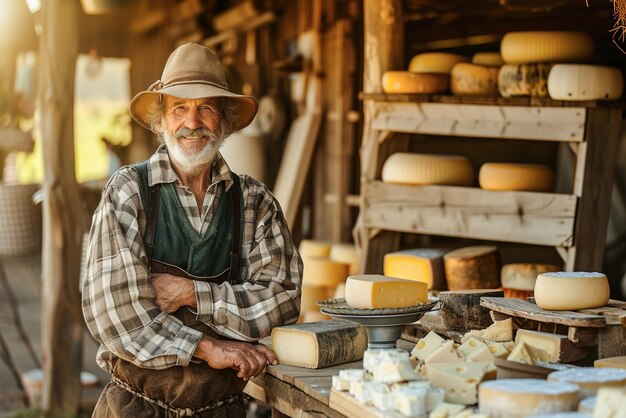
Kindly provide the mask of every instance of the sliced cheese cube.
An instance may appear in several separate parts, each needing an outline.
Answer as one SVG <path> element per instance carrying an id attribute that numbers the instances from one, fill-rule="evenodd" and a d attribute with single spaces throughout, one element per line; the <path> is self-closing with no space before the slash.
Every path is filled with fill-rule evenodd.
<path id="1" fill-rule="evenodd" d="M 419 340 L 416 345 L 411 352 L 411 355 L 423 361 L 431 354 L 442 346 L 447 341 L 431 330 L 427 335 Z"/>
<path id="2" fill-rule="evenodd" d="M 448 251 L 441 249 L 412 249 L 385 254 L 384 260 L 384 275 L 403 279 L 420 281 L 426 283 L 429 289 L 445 290 L 446 285 L 443 261 L 443 255 Z"/>
<path id="3" fill-rule="evenodd" d="M 443 388 L 446 392 L 444 401 L 466 405 L 476 404 L 478 397 L 477 386 L 483 379 L 488 368 L 487 363 L 430 363 L 427 368 L 428 378 L 432 385 L 441 388 Z"/>
<path id="4" fill-rule="evenodd" d="M 428 300 L 428 289 L 425 283 L 388 277 L 380 275 L 358 275 L 348 277 L 346 284 L 346 302 L 350 307 L 364 309 L 391 308 L 397 308 L 411 306 L 427 302 Z"/>
<path id="5" fill-rule="evenodd" d="M 421 387 L 415 388 L 407 387 L 394 391 L 395 397 L 395 410 L 406 416 L 422 416 L 427 413 L 426 404 L 426 400 L 429 389 L 425 387 Z"/>
<path id="6" fill-rule="evenodd" d="M 504 342 L 505 341 L 511 341 L 513 338 L 513 329 L 511 317 L 506 319 L 501 321 L 495 321 L 492 325 L 485 329 L 481 330 L 474 330 L 470 331 L 464 335 L 463 339 L 465 340 L 470 337 L 474 336 L 489 340 Z"/>
<path id="7" fill-rule="evenodd" d="M 345 391 L 349 390 L 350 386 L 350 382 L 355 381 L 371 381 L 371 376 L 366 370 L 362 369 L 345 369 L 339 371 L 339 375 L 332 375 L 332 386 L 338 390 Z"/>
<path id="8" fill-rule="evenodd" d="M 350 380 L 343 379 L 338 375 L 333 375 L 331 379 L 331 383 L 332 387 L 340 391 L 348 391 L 350 387 Z"/>
<path id="9" fill-rule="evenodd" d="M 371 395 L 371 399 L 374 406 L 378 409 L 384 412 L 394 411 L 396 406 L 395 401 L 395 393 L 390 392 L 389 387 L 385 385 L 373 385 L 369 388 Z"/>
<path id="10" fill-rule="evenodd" d="M 350 394 L 356 398 L 358 402 L 366 405 L 368 404 L 372 404 L 372 396 L 373 392 L 380 392 L 389 391 L 389 386 L 383 383 L 369 381 L 351 381 L 349 390 Z"/>

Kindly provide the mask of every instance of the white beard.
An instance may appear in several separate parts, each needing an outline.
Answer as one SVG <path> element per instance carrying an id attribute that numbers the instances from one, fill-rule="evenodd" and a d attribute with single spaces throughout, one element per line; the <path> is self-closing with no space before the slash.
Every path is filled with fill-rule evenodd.
<path id="1" fill-rule="evenodd" d="M 163 139 L 167 147 L 170 158 L 187 174 L 191 175 L 200 172 L 207 165 L 213 161 L 223 141 L 223 136 L 215 133 L 209 136 L 208 140 L 204 138 L 197 140 L 199 149 L 188 150 L 181 147 L 178 139 L 175 134 L 170 134 L 166 129 L 163 133 Z M 203 146 L 199 142 L 206 142 Z"/>

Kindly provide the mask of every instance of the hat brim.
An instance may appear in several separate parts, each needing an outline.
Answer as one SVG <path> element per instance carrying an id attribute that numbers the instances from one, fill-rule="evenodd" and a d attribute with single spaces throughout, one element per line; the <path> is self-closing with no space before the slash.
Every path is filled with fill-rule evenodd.
<path id="1" fill-rule="evenodd" d="M 235 126 L 230 133 L 240 130 L 250 124 L 256 115 L 258 108 L 258 102 L 254 97 L 245 95 L 240 95 L 210 84 L 202 83 L 191 83 L 178 84 L 165 87 L 157 91 L 144 91 L 137 94 L 132 100 L 129 106 L 130 113 L 134 120 L 146 129 L 153 130 L 147 120 L 148 112 L 150 108 L 155 101 L 159 100 L 161 95 L 167 95 L 179 98 L 186 99 L 217 98 L 222 97 L 231 99 L 237 105 L 237 115 Z"/>

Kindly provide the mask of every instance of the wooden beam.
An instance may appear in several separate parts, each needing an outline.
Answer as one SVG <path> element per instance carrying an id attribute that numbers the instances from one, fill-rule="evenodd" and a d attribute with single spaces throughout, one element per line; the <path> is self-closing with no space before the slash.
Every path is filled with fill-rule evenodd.
<path id="1" fill-rule="evenodd" d="M 277 18 L 273 12 L 267 12 L 248 20 L 243 25 L 221 32 L 214 36 L 207 38 L 200 43 L 207 47 L 212 48 L 231 39 L 231 38 L 236 36 L 237 34 L 263 26 L 273 22 Z"/>

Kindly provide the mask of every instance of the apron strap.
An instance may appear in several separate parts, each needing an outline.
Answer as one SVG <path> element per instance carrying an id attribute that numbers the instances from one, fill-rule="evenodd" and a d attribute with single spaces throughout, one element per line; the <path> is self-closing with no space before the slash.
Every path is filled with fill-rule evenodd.
<path id="1" fill-rule="evenodd" d="M 230 257 L 229 282 L 231 284 L 240 283 L 241 253 L 242 242 L 241 235 L 241 225 L 243 222 L 243 216 L 241 208 L 242 193 L 239 176 L 236 174 L 231 172 L 231 176 L 234 183 L 230 191 L 231 198 L 232 220 L 233 232 L 232 237 Z"/>

